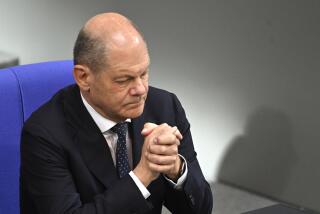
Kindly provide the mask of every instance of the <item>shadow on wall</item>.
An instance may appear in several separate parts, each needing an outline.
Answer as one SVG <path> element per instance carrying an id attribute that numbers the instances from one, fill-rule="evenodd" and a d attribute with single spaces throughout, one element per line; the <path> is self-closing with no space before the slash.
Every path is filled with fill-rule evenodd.
<path id="1" fill-rule="evenodd" d="M 297 156 L 292 144 L 292 126 L 289 117 L 283 112 L 265 107 L 261 107 L 250 116 L 247 122 L 244 134 L 235 138 L 226 153 L 219 170 L 218 175 L 218 180 L 230 184 L 273 198 L 281 198 L 282 193 L 286 188 L 287 182 L 290 177 L 292 168 L 297 161 Z"/>

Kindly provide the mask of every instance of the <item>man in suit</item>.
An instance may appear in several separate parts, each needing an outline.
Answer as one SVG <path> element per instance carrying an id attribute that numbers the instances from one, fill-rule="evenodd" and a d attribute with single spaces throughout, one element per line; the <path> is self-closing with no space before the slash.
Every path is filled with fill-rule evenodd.
<path id="1" fill-rule="evenodd" d="M 25 124 L 22 132 L 21 155 L 21 212 L 31 214 L 62 213 L 109 214 L 144 213 L 161 213 L 163 204 L 173 213 L 194 213 L 201 214 L 212 213 L 212 192 L 201 171 L 194 149 L 190 131 L 190 126 L 180 103 L 174 94 L 148 86 L 149 64 L 149 56 L 145 41 L 134 25 L 124 16 L 114 13 L 104 13 L 91 18 L 80 31 L 74 49 L 74 68 L 73 72 L 76 84 L 66 87 L 58 92 L 32 115 Z"/>

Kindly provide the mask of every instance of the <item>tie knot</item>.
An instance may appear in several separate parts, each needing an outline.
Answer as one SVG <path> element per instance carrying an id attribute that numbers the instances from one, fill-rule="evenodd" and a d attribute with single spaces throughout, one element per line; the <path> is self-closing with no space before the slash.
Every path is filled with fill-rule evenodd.
<path id="1" fill-rule="evenodd" d="M 115 133 L 119 135 L 117 136 L 125 136 L 127 132 L 128 127 L 127 122 L 120 122 L 122 123 L 118 123 L 113 127 L 110 129 Z"/>

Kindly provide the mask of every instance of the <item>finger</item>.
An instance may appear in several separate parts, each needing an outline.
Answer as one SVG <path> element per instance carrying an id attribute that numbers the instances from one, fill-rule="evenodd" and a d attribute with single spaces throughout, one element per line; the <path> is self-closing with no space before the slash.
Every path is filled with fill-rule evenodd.
<path id="1" fill-rule="evenodd" d="M 141 132 L 142 135 L 146 136 L 150 134 L 157 126 L 158 128 L 158 125 L 153 123 L 147 122 L 149 123 L 145 123 L 144 126 L 143 130 Z"/>
<path id="2" fill-rule="evenodd" d="M 169 132 L 169 131 L 171 128 L 168 124 L 164 123 L 160 125 L 158 125 L 151 123 L 146 123 L 144 129 L 142 131 L 142 135 L 143 135 L 147 138 L 145 138 L 148 142 L 152 142 L 155 141 L 155 137 L 156 137 L 164 133 Z"/>
<path id="3" fill-rule="evenodd" d="M 183 137 L 179 130 L 175 125 L 173 128 L 172 126 L 172 134 L 176 136 L 180 141 L 181 139 L 182 141 Z"/>
<path id="4" fill-rule="evenodd" d="M 177 155 L 178 153 L 178 148 L 176 144 L 170 145 L 162 145 L 154 144 L 150 144 L 148 148 L 148 152 L 153 154 L 162 155 L 169 155 L 167 156 L 173 155 Z"/>
<path id="5" fill-rule="evenodd" d="M 180 142 L 176 136 L 170 133 L 168 134 L 163 134 L 155 138 L 154 139 L 154 143 L 162 145 L 170 145 L 175 144 L 179 146 L 180 144 Z"/>
<path id="6" fill-rule="evenodd" d="M 172 127 L 165 123 L 158 125 L 151 123 L 146 123 L 145 126 L 145 130 L 143 130 L 142 134 L 144 134 L 146 138 L 145 139 L 145 143 L 149 144 L 152 143 L 157 143 L 158 139 L 156 138 L 161 135 L 169 134 L 173 136 L 179 140 L 168 139 L 170 140 L 166 141 L 168 140 L 161 141 L 165 144 L 171 144 L 176 143 L 174 144 L 180 145 L 180 143 L 179 139 L 182 139 L 182 136 L 177 128 L 178 127 Z M 168 135 L 167 137 L 164 138 L 168 138 Z M 152 130 L 150 130 L 151 127 Z"/>
<path id="7" fill-rule="evenodd" d="M 158 155 L 150 153 L 148 153 L 147 156 L 147 160 L 155 164 L 162 165 L 176 164 L 175 163 L 178 157 L 178 155 L 166 156 L 162 155 Z"/>
<path id="8" fill-rule="evenodd" d="M 172 127 L 165 123 L 164 123 L 160 125 L 155 129 L 154 128 L 154 133 L 156 133 L 160 135 L 161 134 L 170 133 L 174 135 L 180 140 L 184 139 L 183 138 L 182 134 L 180 132 L 176 126 Z"/>
<path id="9" fill-rule="evenodd" d="M 164 165 L 154 164 L 156 163 L 149 162 L 148 165 L 150 169 L 151 170 L 157 172 L 166 174 L 166 173 L 170 172 L 174 169 L 175 165 L 174 164 Z"/>
<path id="10" fill-rule="evenodd" d="M 148 135 L 152 133 L 154 135 L 152 136 L 157 136 L 164 133 L 169 132 L 173 132 L 172 127 L 167 124 L 168 123 L 163 123 L 159 125 L 157 125 L 153 123 L 146 123 L 143 130 L 142 129 L 142 134 L 146 136 L 147 135 L 143 133 L 148 133 Z"/>

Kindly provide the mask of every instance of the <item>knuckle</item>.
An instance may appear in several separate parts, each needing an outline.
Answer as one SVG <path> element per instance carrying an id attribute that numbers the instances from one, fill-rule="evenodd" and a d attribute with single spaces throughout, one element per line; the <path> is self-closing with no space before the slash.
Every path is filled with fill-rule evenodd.
<path id="1" fill-rule="evenodd" d="M 156 163 L 159 162 L 159 158 L 158 157 L 160 156 L 153 154 L 151 158 L 152 161 Z"/>
<path id="2" fill-rule="evenodd" d="M 170 135 L 170 141 L 172 142 L 176 142 L 177 139 L 175 135 L 171 134 L 173 135 Z"/>
<path id="3" fill-rule="evenodd" d="M 178 158 L 178 156 L 176 154 L 174 157 L 174 163 Z"/>
<path id="4" fill-rule="evenodd" d="M 148 122 L 144 124 L 144 127 L 147 127 L 151 124 Z"/>
<path id="5" fill-rule="evenodd" d="M 166 123 L 162 123 L 164 124 L 160 124 L 162 125 L 160 126 L 162 130 L 165 130 L 170 126 Z"/>
<path id="6" fill-rule="evenodd" d="M 171 157 L 169 162 L 167 163 L 171 164 L 175 162 L 176 160 L 177 159 L 173 156 L 174 157 Z"/>
<path id="7" fill-rule="evenodd" d="M 161 165 L 162 162 L 161 159 L 157 158 L 155 160 L 154 158 L 154 163 Z"/>
<path id="8" fill-rule="evenodd" d="M 178 149 L 177 146 L 174 146 L 173 148 L 173 152 L 174 154 L 178 153 Z"/>
<path id="9" fill-rule="evenodd" d="M 177 152 L 178 152 L 178 146 L 176 144 L 174 147 L 174 151 Z"/>
<path id="10" fill-rule="evenodd" d="M 153 155 L 149 153 L 147 156 L 148 161 L 149 160 L 153 160 Z"/>
<path id="11" fill-rule="evenodd" d="M 157 136 L 156 139 L 160 142 L 164 141 L 163 140 L 163 136 L 161 135 Z"/>
<path id="12" fill-rule="evenodd" d="M 161 152 L 164 153 L 166 152 L 166 146 L 161 146 L 160 149 Z"/>
<path id="13" fill-rule="evenodd" d="M 151 144 L 150 143 L 148 148 L 150 152 L 153 152 L 154 150 L 154 146 Z"/>

